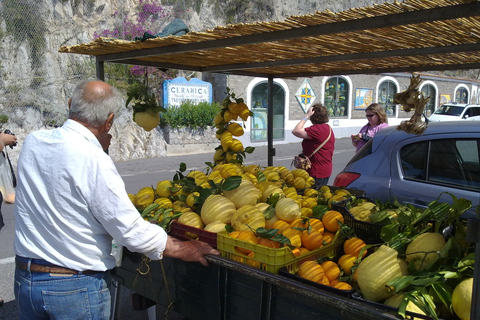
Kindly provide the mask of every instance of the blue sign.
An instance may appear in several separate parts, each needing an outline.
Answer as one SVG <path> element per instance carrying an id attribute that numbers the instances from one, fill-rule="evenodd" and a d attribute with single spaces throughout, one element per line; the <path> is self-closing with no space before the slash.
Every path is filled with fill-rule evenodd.
<path id="1" fill-rule="evenodd" d="M 211 83 L 194 78 L 188 81 L 183 77 L 179 77 L 171 80 L 165 80 L 163 83 L 163 97 L 164 107 L 176 106 L 180 106 L 182 102 L 188 100 L 195 104 L 202 102 L 207 102 L 212 103 L 212 87 Z"/>

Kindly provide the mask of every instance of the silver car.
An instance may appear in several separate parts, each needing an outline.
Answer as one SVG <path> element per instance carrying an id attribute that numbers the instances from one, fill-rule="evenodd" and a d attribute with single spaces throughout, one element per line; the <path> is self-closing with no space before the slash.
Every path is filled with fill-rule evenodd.
<path id="1" fill-rule="evenodd" d="M 441 193 L 448 192 L 459 198 L 464 198 L 472 201 L 472 208 L 462 216 L 468 218 L 476 217 L 477 206 L 480 206 L 480 125 L 475 121 L 449 121 L 447 122 L 430 122 L 425 132 L 420 135 L 410 134 L 399 130 L 394 126 L 380 130 L 350 161 L 343 170 L 335 177 L 334 186 L 360 189 L 366 191 L 366 195 L 373 199 L 377 199 L 383 202 L 396 199 L 403 203 L 410 203 L 418 207 L 426 207 L 431 201 L 436 200 L 441 194 L 440 201 L 452 203 L 451 195 Z"/>

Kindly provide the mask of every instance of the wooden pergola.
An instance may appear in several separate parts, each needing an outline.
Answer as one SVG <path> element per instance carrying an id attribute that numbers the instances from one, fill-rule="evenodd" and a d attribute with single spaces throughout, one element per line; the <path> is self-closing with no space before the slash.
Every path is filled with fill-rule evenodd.
<path id="1" fill-rule="evenodd" d="M 98 79 L 104 79 L 104 62 L 158 67 L 164 69 L 174 69 L 268 78 L 268 91 L 272 91 L 274 78 L 290 78 L 358 74 L 375 74 L 389 72 L 410 72 L 480 68 L 480 5 L 479 1 L 463 0 L 408 0 L 401 3 L 387 3 L 370 7 L 356 8 L 337 13 L 327 11 L 301 16 L 292 16 L 281 22 L 265 22 L 231 25 L 201 32 L 190 32 L 182 36 L 171 36 L 140 41 L 128 41 L 101 37 L 91 43 L 60 47 L 60 52 L 96 56 Z M 272 165 L 275 152 L 273 145 L 273 98 L 269 95 L 267 112 L 268 164 Z"/>
<path id="2" fill-rule="evenodd" d="M 480 69 L 480 2 L 469 0 L 408 0 L 401 3 L 397 2 L 352 9 L 336 13 L 326 11 L 300 16 L 292 16 L 283 21 L 230 25 L 200 32 L 190 32 L 182 36 L 170 36 L 139 41 L 129 41 L 114 39 L 100 38 L 90 43 L 61 47 L 60 52 L 95 56 L 97 63 L 97 78 L 104 80 L 104 62 L 157 67 L 164 69 L 173 69 L 268 78 L 268 92 L 273 91 L 273 79 L 358 74 L 374 74 L 392 72 L 413 72 L 443 70 Z M 480 320 L 480 252 L 480 248 L 476 252 L 474 297 L 472 307 L 476 320 Z M 269 93 L 267 126 L 268 148 L 268 164 L 273 166 L 273 97 Z M 480 228 L 478 220 L 474 228 L 469 228 L 471 241 L 480 243 Z"/>

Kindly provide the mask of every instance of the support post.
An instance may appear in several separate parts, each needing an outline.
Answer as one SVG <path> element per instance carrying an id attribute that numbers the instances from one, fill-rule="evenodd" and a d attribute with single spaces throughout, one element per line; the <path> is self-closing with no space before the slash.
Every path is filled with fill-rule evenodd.
<path id="1" fill-rule="evenodd" d="M 480 296 L 479 298 L 480 290 L 480 219 L 467 219 L 467 234 L 466 241 L 475 243 L 475 252 L 473 284 L 472 300 L 471 307 L 470 319 L 475 320 L 480 320 Z"/>
<path id="2" fill-rule="evenodd" d="M 104 62 L 99 60 L 97 56 L 96 61 L 96 72 L 97 80 L 99 80 L 104 81 L 105 79 L 104 66 Z"/>
<path id="3" fill-rule="evenodd" d="M 271 74 L 268 78 L 268 83 L 267 87 L 268 89 L 267 98 L 268 102 L 267 107 L 267 145 L 268 153 L 267 151 L 268 157 L 268 166 L 273 166 L 273 158 L 275 155 L 275 148 L 273 148 L 273 77 Z"/>

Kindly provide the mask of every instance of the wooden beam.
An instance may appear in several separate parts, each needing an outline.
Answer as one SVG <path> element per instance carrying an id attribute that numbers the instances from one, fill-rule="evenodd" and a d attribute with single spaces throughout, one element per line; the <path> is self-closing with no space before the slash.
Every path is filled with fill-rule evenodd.
<path id="1" fill-rule="evenodd" d="M 322 63 L 332 62 L 349 61 L 394 57 L 416 56 L 423 55 L 439 54 L 480 51 L 480 43 L 473 43 L 471 44 L 466 44 L 436 47 L 416 48 L 406 49 L 390 50 L 371 52 L 366 52 L 312 57 L 308 58 L 281 60 L 251 63 L 226 65 L 207 67 L 203 68 L 203 71 L 216 73 L 230 71 L 234 73 L 236 70 L 249 69 L 254 69 L 290 65 L 298 65 Z"/>

